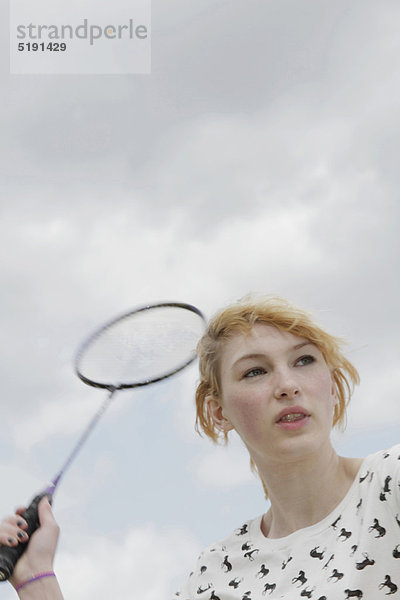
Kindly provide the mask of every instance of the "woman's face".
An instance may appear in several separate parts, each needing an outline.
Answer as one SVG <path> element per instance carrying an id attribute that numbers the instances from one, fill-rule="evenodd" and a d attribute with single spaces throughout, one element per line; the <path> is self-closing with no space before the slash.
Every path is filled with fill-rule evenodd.
<path id="1" fill-rule="evenodd" d="M 239 333 L 227 341 L 222 350 L 220 365 L 221 399 L 209 399 L 208 405 L 217 425 L 227 430 L 235 429 L 246 445 L 253 459 L 258 465 L 260 460 L 273 461 L 290 458 L 297 459 L 305 454 L 319 451 L 323 444 L 330 443 L 334 407 L 337 401 L 332 376 L 320 350 L 306 339 L 259 322 L 252 328 L 249 334 Z"/>

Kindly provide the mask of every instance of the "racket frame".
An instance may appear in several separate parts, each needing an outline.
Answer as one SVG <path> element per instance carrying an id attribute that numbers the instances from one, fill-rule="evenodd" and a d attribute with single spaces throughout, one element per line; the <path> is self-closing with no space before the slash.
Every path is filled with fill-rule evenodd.
<path id="1" fill-rule="evenodd" d="M 159 303 L 150 304 L 138 307 L 113 319 L 98 329 L 84 341 L 77 351 L 74 361 L 74 369 L 77 376 L 86 384 L 92 387 L 106 389 L 111 392 L 145 386 L 168 378 L 184 369 L 196 359 L 197 355 L 195 350 L 190 358 L 176 368 L 156 377 L 135 382 L 118 384 L 114 383 L 103 383 L 92 380 L 83 374 L 80 369 L 80 362 L 89 346 L 105 331 L 109 329 L 116 324 L 131 317 L 132 315 L 155 308 L 168 308 L 168 307 L 185 309 L 194 313 L 200 317 L 205 324 L 206 320 L 202 312 L 195 306 L 187 303 L 175 302 L 157 302 Z"/>

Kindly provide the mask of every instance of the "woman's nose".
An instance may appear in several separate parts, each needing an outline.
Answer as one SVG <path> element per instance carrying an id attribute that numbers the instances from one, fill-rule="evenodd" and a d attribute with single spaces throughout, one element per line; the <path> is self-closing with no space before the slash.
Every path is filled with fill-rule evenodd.
<path id="1" fill-rule="evenodd" d="M 278 399 L 294 399 L 299 393 L 299 387 L 291 373 L 287 371 L 283 371 L 276 373 L 275 396 Z"/>

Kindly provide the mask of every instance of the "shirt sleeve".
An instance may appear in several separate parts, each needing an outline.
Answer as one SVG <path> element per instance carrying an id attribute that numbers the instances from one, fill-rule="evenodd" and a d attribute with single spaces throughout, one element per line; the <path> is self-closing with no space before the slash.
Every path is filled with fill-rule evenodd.
<path id="1" fill-rule="evenodd" d="M 215 563 L 213 559 L 219 554 L 213 549 L 210 555 L 209 548 L 206 548 L 199 556 L 192 571 L 180 591 L 174 595 L 173 600 L 199 600 L 199 596 L 213 587 L 207 580 L 207 586 L 201 581 L 201 577 L 208 569 L 215 574 Z"/>
<path id="2" fill-rule="evenodd" d="M 381 487 L 380 496 L 380 500 L 383 502 L 387 502 L 400 527 L 400 444 L 398 444 L 386 451 L 381 456 L 380 463 L 378 469 Z"/>
<path id="3" fill-rule="evenodd" d="M 390 457 L 392 466 L 393 478 L 393 483 L 395 502 L 395 508 L 397 515 L 398 519 L 400 519 L 400 443 L 389 450 L 391 456 Z"/>
<path id="4" fill-rule="evenodd" d="M 189 577 L 189 578 L 184 585 L 180 590 L 180 591 L 176 592 L 174 596 L 173 595 L 173 600 L 195 600 L 193 596 L 190 591 L 190 581 L 191 577 Z"/>

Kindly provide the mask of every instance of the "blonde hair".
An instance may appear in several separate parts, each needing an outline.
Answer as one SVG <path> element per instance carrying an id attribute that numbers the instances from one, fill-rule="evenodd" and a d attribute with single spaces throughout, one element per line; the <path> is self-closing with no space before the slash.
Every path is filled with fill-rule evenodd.
<path id="1" fill-rule="evenodd" d="M 344 429 L 346 421 L 346 409 L 355 385 L 359 383 L 359 374 L 350 361 L 346 359 L 341 350 L 344 340 L 328 333 L 315 323 L 311 315 L 283 298 L 270 296 L 254 297 L 249 296 L 219 311 L 211 320 L 205 333 L 198 344 L 200 379 L 196 392 L 196 429 L 201 436 L 202 432 L 217 444 L 221 437 L 221 432 L 216 428 L 212 418 L 207 409 L 206 399 L 208 395 L 218 399 L 221 395 L 219 372 L 219 363 L 222 349 L 226 341 L 238 333 L 248 333 L 255 323 L 264 323 L 308 340 L 316 345 L 321 352 L 332 374 L 338 402 L 334 409 L 333 426 Z M 227 433 L 223 432 L 223 440 L 227 442 Z"/>

